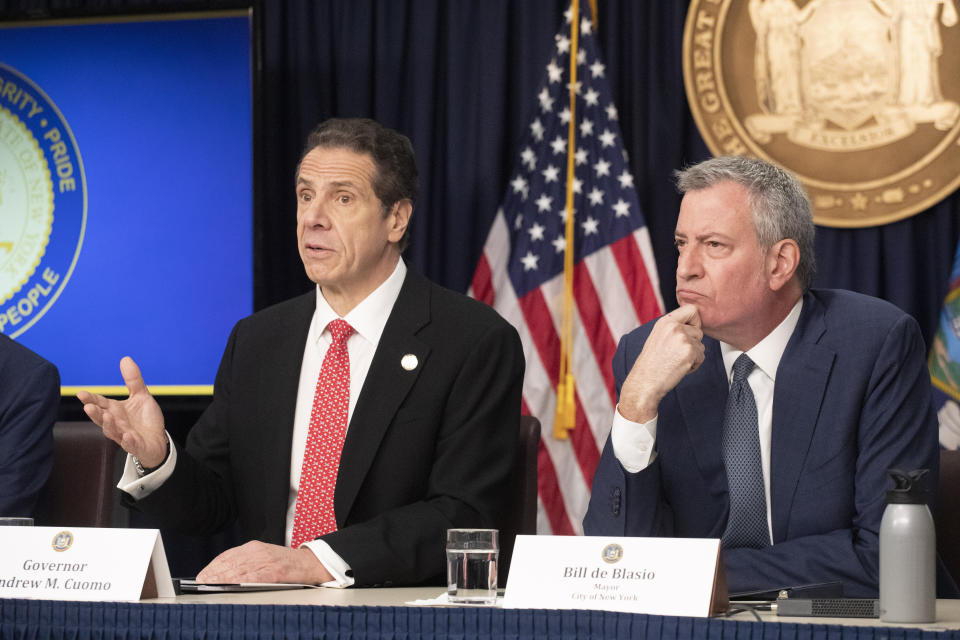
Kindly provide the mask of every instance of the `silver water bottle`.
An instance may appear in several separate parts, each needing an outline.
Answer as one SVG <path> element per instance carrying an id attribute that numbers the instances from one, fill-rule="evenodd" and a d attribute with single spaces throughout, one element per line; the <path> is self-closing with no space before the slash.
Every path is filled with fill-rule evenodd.
<path id="1" fill-rule="evenodd" d="M 881 522 L 879 537 L 879 597 L 880 619 L 887 622 L 910 623 L 934 622 L 936 615 L 936 582 L 935 567 L 936 551 L 934 522 L 926 501 L 925 476 L 929 470 L 923 469 L 908 472 L 893 469 L 889 470 L 895 484 L 894 489 L 887 491 L 887 504 Z"/>

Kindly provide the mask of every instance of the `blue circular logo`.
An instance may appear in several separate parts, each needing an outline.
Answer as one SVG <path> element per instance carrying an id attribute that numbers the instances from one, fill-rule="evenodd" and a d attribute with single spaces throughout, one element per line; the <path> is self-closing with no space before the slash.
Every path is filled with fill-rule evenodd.
<path id="1" fill-rule="evenodd" d="M 87 212 L 87 189 L 81 157 L 74 137 L 65 119 L 51 99 L 27 77 L 10 67 L 0 63 L 0 332 L 15 338 L 35 324 L 58 298 L 71 276 L 82 246 Z"/>

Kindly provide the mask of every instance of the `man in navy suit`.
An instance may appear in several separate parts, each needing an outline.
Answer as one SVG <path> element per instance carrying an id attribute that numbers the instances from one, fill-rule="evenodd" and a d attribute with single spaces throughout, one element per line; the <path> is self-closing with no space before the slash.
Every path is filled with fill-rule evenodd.
<path id="1" fill-rule="evenodd" d="M 878 535 L 890 468 L 931 470 L 926 479 L 933 497 L 938 469 L 937 424 L 931 404 L 924 345 L 916 321 L 889 303 L 851 292 L 812 289 L 814 226 L 807 197 L 795 177 L 761 160 L 721 156 L 678 172 L 678 189 L 684 194 L 676 227 L 678 309 L 622 337 L 612 364 L 620 400 L 612 429 L 596 473 L 583 531 L 589 535 L 720 537 L 727 581 L 732 594 L 839 580 L 846 596 L 876 597 L 878 590 Z M 737 383 L 735 365 L 744 353 L 752 426 L 741 436 L 731 436 L 743 409 L 727 409 L 747 396 L 727 390 Z M 744 451 L 749 451 L 756 462 L 744 462 Z"/>
<path id="2" fill-rule="evenodd" d="M 0 516 L 32 517 L 38 495 L 48 478 L 53 460 L 53 428 L 59 408 L 60 382 L 56 367 L 28 349 L 0 334 Z"/>
<path id="3" fill-rule="evenodd" d="M 119 402 L 84 392 L 78 394 L 88 415 L 131 455 L 120 485 L 132 506 L 158 516 L 169 526 L 195 535 L 216 532 L 237 520 L 247 543 L 218 555 L 197 577 L 204 582 L 296 582 L 334 586 L 442 583 L 445 566 L 444 541 L 446 528 L 495 527 L 506 498 L 507 483 L 517 449 L 524 358 L 517 331 L 486 305 L 435 285 L 406 267 L 401 257 L 418 187 L 412 145 L 407 138 L 370 120 L 350 119 L 323 122 L 311 133 L 297 171 L 297 245 L 308 276 L 318 286 L 307 294 L 263 310 L 236 323 L 215 379 L 213 402 L 190 432 L 184 450 L 171 445 L 158 407 L 133 361 L 126 357 L 120 366 L 131 397 Z M 297 534 L 297 505 L 309 504 L 318 491 L 300 490 L 302 477 L 320 469 L 333 471 L 333 509 L 320 510 L 335 519 L 335 529 L 307 536 Z M 335 463 L 307 464 L 315 416 L 332 397 L 344 402 L 346 433 Z M 326 354 L 334 350 L 332 328 L 345 322 L 353 328 L 345 343 L 349 359 L 349 389 L 330 393 L 320 383 Z"/>

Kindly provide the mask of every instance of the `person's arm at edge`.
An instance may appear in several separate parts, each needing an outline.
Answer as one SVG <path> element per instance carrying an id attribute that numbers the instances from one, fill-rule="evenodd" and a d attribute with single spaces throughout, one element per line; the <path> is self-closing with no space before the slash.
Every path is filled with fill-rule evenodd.
<path id="1" fill-rule="evenodd" d="M 16 377 L 16 388 L 7 390 L 17 400 L 5 413 L 4 423 L 0 428 L 0 515 L 32 517 L 38 497 L 49 476 L 53 461 L 53 427 L 58 414 L 60 398 L 60 377 L 55 365 L 42 361 Z"/>

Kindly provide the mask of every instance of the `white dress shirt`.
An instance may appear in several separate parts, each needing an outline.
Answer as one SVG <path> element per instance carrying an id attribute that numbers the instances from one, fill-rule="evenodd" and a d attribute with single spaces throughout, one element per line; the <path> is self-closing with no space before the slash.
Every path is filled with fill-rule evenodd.
<path id="1" fill-rule="evenodd" d="M 318 285 L 316 307 L 305 344 L 294 417 L 291 452 L 290 485 L 284 539 L 286 546 L 291 543 L 296 500 L 316 386 L 323 360 L 332 340 L 326 326 L 339 317 L 324 298 Z M 348 426 L 387 320 L 399 295 L 407 270 L 403 260 L 399 259 L 391 275 L 376 289 L 342 318 L 355 330 L 347 342 L 350 365 L 350 390 L 348 408 Z M 129 455 L 118 487 L 135 498 L 144 498 L 170 477 L 176 463 L 176 449 L 171 440 L 170 454 L 164 464 L 152 473 L 140 478 Z M 314 540 L 302 544 L 314 552 L 335 579 L 322 586 L 339 587 L 351 586 L 354 582 L 349 565 L 322 540 Z"/>
<path id="2" fill-rule="evenodd" d="M 756 365 L 748 376 L 747 381 L 754 395 L 757 409 L 762 470 L 764 483 L 768 525 L 772 544 L 772 524 L 770 494 L 770 458 L 771 450 L 773 397 L 777 370 L 784 351 L 797 325 L 802 307 L 802 297 L 781 323 L 769 334 L 746 353 Z M 615 455 L 627 472 L 635 473 L 643 470 L 653 461 L 657 426 L 657 416 L 647 423 L 637 423 L 628 420 L 621 415 L 618 408 L 614 416 L 611 432 L 611 441 Z M 721 341 L 720 347 L 728 384 L 732 384 L 732 368 L 735 361 L 743 352 Z"/>

